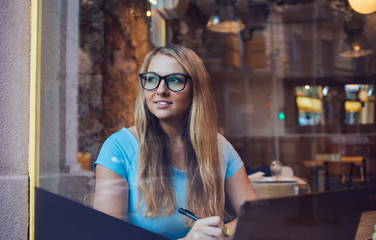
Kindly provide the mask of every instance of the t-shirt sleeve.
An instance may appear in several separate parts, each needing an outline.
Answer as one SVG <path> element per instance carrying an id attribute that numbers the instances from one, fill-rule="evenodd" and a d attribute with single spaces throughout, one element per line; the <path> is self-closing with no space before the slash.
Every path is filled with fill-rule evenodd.
<path id="1" fill-rule="evenodd" d="M 126 164 L 120 143 L 119 142 L 114 136 L 110 136 L 104 143 L 101 149 L 97 159 L 94 163 L 94 168 L 95 168 L 97 164 L 101 165 L 109 169 L 114 171 L 125 178 L 128 182 L 127 170 L 126 172 L 127 167 L 125 166 Z"/>
<path id="2" fill-rule="evenodd" d="M 244 164 L 240 157 L 236 151 L 230 143 L 228 143 L 228 156 L 229 160 L 226 175 L 226 179 L 228 179 L 230 177 L 240 169 Z"/>

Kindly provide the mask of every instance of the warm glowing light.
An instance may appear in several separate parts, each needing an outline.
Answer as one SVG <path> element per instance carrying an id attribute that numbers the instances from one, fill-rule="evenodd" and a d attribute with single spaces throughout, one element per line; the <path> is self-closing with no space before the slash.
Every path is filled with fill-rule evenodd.
<path id="1" fill-rule="evenodd" d="M 151 12 L 150 10 L 146 12 L 146 16 L 149 17 L 150 17 L 152 13 Z"/>
<path id="2" fill-rule="evenodd" d="M 352 9 L 357 12 L 363 14 L 368 14 L 376 11 L 376 1 L 374 0 L 349 0 L 349 3 Z"/>
<path id="3" fill-rule="evenodd" d="M 305 89 L 309 90 L 310 88 L 310 86 L 309 85 L 305 85 Z"/>
<path id="4" fill-rule="evenodd" d="M 355 51 L 359 51 L 360 50 L 360 46 L 357 45 L 353 47 Z"/>
<path id="5" fill-rule="evenodd" d="M 157 5 L 157 0 L 152 0 L 152 2 L 150 2 L 154 5 Z"/>

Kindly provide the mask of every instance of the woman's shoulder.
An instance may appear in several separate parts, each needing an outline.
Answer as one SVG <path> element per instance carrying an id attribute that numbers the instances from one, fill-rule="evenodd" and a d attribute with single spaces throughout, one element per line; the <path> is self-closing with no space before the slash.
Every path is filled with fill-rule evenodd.
<path id="1" fill-rule="evenodd" d="M 124 127 L 109 136 L 106 140 L 102 146 L 101 150 L 96 161 L 94 164 L 95 167 L 98 163 L 99 164 L 112 170 L 119 174 L 128 180 L 128 169 L 134 169 L 129 166 L 136 165 L 138 160 L 137 156 L 138 152 L 138 143 L 136 139 L 133 135 L 128 129 Z"/>
<path id="2" fill-rule="evenodd" d="M 218 149 L 221 157 L 225 158 L 225 155 L 226 157 L 228 151 L 229 145 L 231 145 L 228 141 L 222 134 L 218 133 L 217 132 Z"/>
<path id="3" fill-rule="evenodd" d="M 134 136 L 134 138 L 138 140 L 137 129 L 136 131 L 136 126 L 133 126 L 126 129 Z"/>
<path id="4" fill-rule="evenodd" d="M 132 145 L 138 145 L 138 142 L 136 136 L 135 138 L 134 130 L 130 130 L 130 128 L 128 128 L 122 127 L 120 130 L 112 134 L 108 137 L 106 141 L 109 142 L 113 142 L 122 143 L 127 142 L 129 145 L 129 143 Z"/>
<path id="5" fill-rule="evenodd" d="M 237 152 L 236 151 L 233 146 L 224 136 L 219 133 L 217 133 L 218 145 L 219 152 L 221 156 L 227 158 L 235 152 Z"/>
<path id="6" fill-rule="evenodd" d="M 225 173 L 226 179 L 230 177 L 231 176 L 243 166 L 243 163 L 240 157 L 235 149 L 231 143 L 222 135 L 218 133 L 218 145 L 220 157 L 226 169 Z"/>
<path id="7" fill-rule="evenodd" d="M 107 157 L 113 155 L 117 157 L 119 159 L 133 159 L 133 155 L 134 157 L 138 152 L 138 142 L 130 130 L 124 127 L 118 131 L 110 135 L 106 140 L 102 146 L 100 155 L 106 156 L 106 158 L 111 159 L 111 157 Z"/>
<path id="8" fill-rule="evenodd" d="M 219 147 L 221 146 L 230 144 L 229 142 L 222 134 L 218 133 L 217 134 L 218 143 Z"/>

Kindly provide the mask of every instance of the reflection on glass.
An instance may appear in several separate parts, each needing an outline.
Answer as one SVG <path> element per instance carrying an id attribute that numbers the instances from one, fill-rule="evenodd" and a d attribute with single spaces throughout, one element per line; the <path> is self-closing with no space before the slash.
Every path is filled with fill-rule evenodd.
<path id="1" fill-rule="evenodd" d="M 201 56 L 212 77 L 218 112 L 218 122 L 221 127 L 220 132 L 227 137 L 246 164 L 251 167 L 270 164 L 277 150 L 278 159 L 286 166 L 293 166 L 295 175 L 309 179 L 309 173 L 298 161 L 315 159 L 316 153 L 344 154 L 353 156 L 367 154 L 368 159 L 375 159 L 374 151 L 370 151 L 375 145 L 375 103 L 374 85 L 364 84 L 346 84 L 345 79 L 359 78 L 369 83 L 375 77 L 374 54 L 363 57 L 350 59 L 339 57 L 340 44 L 346 37 L 343 27 L 344 15 L 340 9 L 324 6 L 321 1 L 293 4 L 285 3 L 277 8 L 268 5 L 263 7 L 247 5 L 240 14 L 247 25 L 245 31 L 228 41 L 226 36 L 208 30 L 205 22 L 216 2 L 189 1 L 189 6 L 179 19 L 163 19 L 159 13 L 146 17 L 147 10 L 169 13 L 176 12 L 162 1 L 148 1 L 148 7 L 140 1 L 52 1 L 43 1 L 42 68 L 41 77 L 40 182 L 41 188 L 91 206 L 93 201 L 94 181 L 93 163 L 105 138 L 122 127 L 134 126 L 134 106 L 138 72 L 143 58 L 152 47 L 150 43 L 176 43 L 191 47 Z M 373 27 L 376 23 L 376 14 L 364 19 L 364 33 L 370 43 L 376 43 Z M 248 64 L 249 59 L 260 55 L 264 56 L 263 61 L 258 58 L 254 59 L 257 64 Z M 238 68 L 227 65 L 237 55 Z M 253 48 L 249 47 L 250 42 L 259 44 Z M 283 91 L 272 91 L 285 87 Z"/>
<path id="2" fill-rule="evenodd" d="M 374 90 L 374 85 L 360 84 L 345 84 L 346 97 L 345 108 L 346 114 L 345 123 L 350 125 L 355 124 L 374 124 L 374 103 L 375 99 Z"/>
<path id="3" fill-rule="evenodd" d="M 318 125 L 322 124 L 323 119 L 322 106 L 322 86 L 314 86 L 305 85 L 305 86 L 295 87 L 296 97 L 296 101 L 298 109 L 298 121 L 300 126 L 314 125 Z"/>
<path id="4" fill-rule="evenodd" d="M 299 126 L 319 125 L 332 124 L 336 119 L 338 120 L 343 119 L 345 124 L 349 125 L 360 124 L 374 124 L 374 113 L 375 103 L 374 85 L 362 84 L 345 84 L 343 93 L 341 88 L 337 86 L 310 86 L 308 85 L 295 87 L 296 101 L 298 112 L 298 118 Z M 345 112 L 344 116 L 341 112 Z"/>
<path id="5" fill-rule="evenodd" d="M 52 0 L 43 2 L 43 29 L 47 29 L 42 32 L 41 73 L 40 140 L 39 184 L 40 188 L 81 203 L 85 199 L 89 199 L 90 192 L 94 191 L 94 173 L 91 169 L 91 160 L 94 151 L 89 152 L 90 149 L 81 147 L 86 141 L 80 141 L 85 135 L 93 138 L 88 127 L 83 130 L 79 123 L 85 113 L 89 112 L 91 106 L 84 101 L 95 103 L 93 96 L 97 97 L 94 92 L 95 86 L 84 73 L 89 72 L 89 60 L 80 47 L 80 38 L 79 23 L 85 19 L 79 14 L 83 9 L 78 1 L 64 1 Z M 96 126 L 88 120 L 84 119 L 87 125 Z M 85 94 L 90 90 L 90 94 Z"/>

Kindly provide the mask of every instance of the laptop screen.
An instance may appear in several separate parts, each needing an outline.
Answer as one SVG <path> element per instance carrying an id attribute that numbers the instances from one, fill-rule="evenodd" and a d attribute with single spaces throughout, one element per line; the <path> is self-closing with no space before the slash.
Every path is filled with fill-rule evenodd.
<path id="1" fill-rule="evenodd" d="M 324 192 L 281 198 L 269 199 L 246 202 L 242 204 L 240 211 L 234 239 L 238 240 L 263 239 L 286 239 L 291 240 L 296 239 L 303 240 L 348 239 L 354 239 L 367 194 L 367 189 L 353 189 L 347 190 Z"/>

